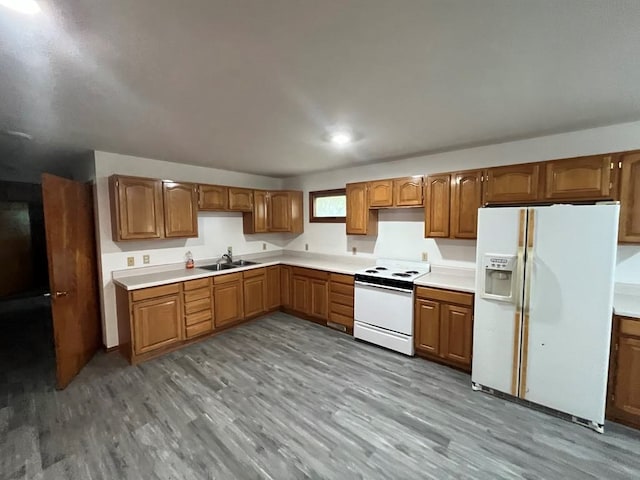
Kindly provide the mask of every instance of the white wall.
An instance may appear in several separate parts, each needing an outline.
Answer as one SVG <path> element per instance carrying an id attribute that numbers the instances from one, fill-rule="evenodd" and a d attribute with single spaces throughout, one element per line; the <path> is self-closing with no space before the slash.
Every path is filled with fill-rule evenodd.
<path id="1" fill-rule="evenodd" d="M 360 166 L 306 175 L 285 179 L 285 188 L 303 189 L 307 200 L 309 191 L 340 188 L 348 182 L 352 182 L 419 174 L 427 174 L 501 165 L 521 163 L 627 150 L 640 149 L 640 122 L 623 124 L 525 140 L 441 153 L 364 166 Z M 359 255 L 420 260 L 422 252 L 427 252 L 431 263 L 441 265 L 474 267 L 475 241 L 425 239 L 423 232 L 423 214 L 421 209 L 393 210 L 380 210 L 377 237 L 345 236 L 345 224 L 308 224 L 308 209 L 305 208 L 305 232 L 287 244 L 287 249 L 304 250 L 305 244 L 309 244 L 309 250 L 332 254 L 347 254 L 356 246 Z M 620 246 L 618 250 L 618 264 L 616 278 L 617 282 L 640 283 L 640 246 Z"/>
<path id="2" fill-rule="evenodd" d="M 101 298 L 103 317 L 103 333 L 105 346 L 110 347 L 118 345 L 118 339 L 115 303 L 115 289 L 111 279 L 113 270 L 127 269 L 127 257 L 134 256 L 136 267 L 141 267 L 143 254 L 150 254 L 150 265 L 182 262 L 186 252 L 191 250 L 195 259 L 212 258 L 226 252 L 227 246 L 232 246 L 235 255 L 262 252 L 263 242 L 269 251 L 280 250 L 287 241 L 285 237 L 276 234 L 244 236 L 242 229 L 242 214 L 225 212 L 201 212 L 198 216 L 199 238 L 126 242 L 113 242 L 112 238 L 108 178 L 113 174 L 119 174 L 204 183 L 228 185 L 261 189 L 281 189 L 283 180 L 275 178 L 173 163 L 149 159 L 96 151 L 95 156 L 97 220 L 98 255 L 100 259 L 102 286 Z"/>

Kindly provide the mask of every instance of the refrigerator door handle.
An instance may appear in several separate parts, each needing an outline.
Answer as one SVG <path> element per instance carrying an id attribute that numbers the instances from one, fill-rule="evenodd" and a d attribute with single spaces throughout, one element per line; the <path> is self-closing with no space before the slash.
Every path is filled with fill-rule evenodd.
<path id="1" fill-rule="evenodd" d="M 512 363 L 511 395 L 518 396 L 518 386 L 520 367 L 521 326 L 522 320 L 522 280 L 524 268 L 525 256 L 525 239 L 527 212 L 524 208 L 519 211 L 519 231 L 518 240 L 516 280 L 515 285 L 515 290 L 517 297 L 514 318 L 513 354 Z"/>
<path id="2" fill-rule="evenodd" d="M 528 360 L 529 338 L 530 302 L 531 282 L 531 278 L 534 261 L 534 250 L 535 244 L 534 240 L 535 232 L 535 209 L 529 209 L 528 215 L 526 261 L 524 295 L 523 317 L 522 346 L 520 376 L 519 398 L 526 399 L 526 387 Z"/>

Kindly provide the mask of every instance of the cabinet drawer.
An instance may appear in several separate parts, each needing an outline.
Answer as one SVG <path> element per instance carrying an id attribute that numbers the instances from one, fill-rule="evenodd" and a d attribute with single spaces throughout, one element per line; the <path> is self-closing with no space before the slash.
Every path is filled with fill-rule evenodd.
<path id="1" fill-rule="evenodd" d="M 335 304 L 331 303 L 330 309 L 332 313 L 336 313 L 353 318 L 354 310 L 352 306 L 341 305 L 339 304 Z"/>
<path id="2" fill-rule="evenodd" d="M 185 303 L 184 309 L 186 314 L 189 315 L 193 313 L 200 312 L 206 310 L 211 311 L 211 298 L 204 298 L 202 299 L 187 303 Z"/>
<path id="3" fill-rule="evenodd" d="M 314 278 L 324 280 L 328 280 L 329 276 L 329 273 L 325 271 L 310 269 L 297 267 L 293 267 L 293 275 L 302 276 L 309 278 Z"/>
<path id="4" fill-rule="evenodd" d="M 213 279 L 215 285 L 234 282 L 240 282 L 242 279 L 242 272 L 233 273 L 214 276 Z"/>
<path id="5" fill-rule="evenodd" d="M 262 267 L 263 268 L 259 268 L 248 270 L 243 272 L 243 276 L 245 279 L 248 278 L 252 278 L 266 275 L 266 268 Z"/>
<path id="6" fill-rule="evenodd" d="M 207 278 L 206 278 L 194 280 L 183 282 L 183 287 L 185 291 L 188 291 L 202 288 L 209 287 L 211 278 L 209 277 Z"/>
<path id="7" fill-rule="evenodd" d="M 432 288 L 428 287 L 417 287 L 416 291 L 416 295 L 418 298 L 422 298 L 447 302 L 462 305 L 473 306 L 473 294 Z"/>
<path id="8" fill-rule="evenodd" d="M 637 320 L 621 318 L 620 321 L 620 334 L 635 336 L 640 337 L 640 320 Z"/>
<path id="9" fill-rule="evenodd" d="M 211 332 L 213 329 L 213 323 L 211 319 L 207 321 L 202 322 L 186 327 L 186 338 L 192 338 L 196 336 Z"/>
<path id="10" fill-rule="evenodd" d="M 202 310 L 202 311 L 191 314 L 187 314 L 185 317 L 185 325 L 189 326 L 206 321 L 212 319 L 212 309 Z"/>
<path id="11" fill-rule="evenodd" d="M 132 292 L 132 299 L 134 302 L 148 299 L 160 297 L 168 295 L 176 294 L 180 292 L 180 284 L 168 284 L 170 285 L 165 285 L 137 290 Z"/>
<path id="12" fill-rule="evenodd" d="M 353 295 L 345 295 L 337 293 L 331 292 L 330 296 L 330 300 L 331 304 L 338 304 L 353 307 L 354 303 L 354 299 Z"/>
<path id="13" fill-rule="evenodd" d="M 210 298 L 211 294 L 211 289 L 208 287 L 190 291 L 184 293 L 184 299 L 186 304 L 205 298 Z"/>
<path id="14" fill-rule="evenodd" d="M 354 297 L 354 286 L 352 285 L 348 285 L 337 283 L 332 282 L 330 288 L 330 292 L 348 296 Z"/>
<path id="15" fill-rule="evenodd" d="M 341 274 L 335 273 L 331 273 L 330 276 L 331 281 L 335 283 L 342 284 L 351 285 L 353 288 L 354 282 L 354 276 L 350 275 Z"/>
<path id="16" fill-rule="evenodd" d="M 334 323 L 342 325 L 349 327 L 353 327 L 353 316 L 346 316 L 338 313 L 332 312 L 329 315 L 329 320 Z"/>

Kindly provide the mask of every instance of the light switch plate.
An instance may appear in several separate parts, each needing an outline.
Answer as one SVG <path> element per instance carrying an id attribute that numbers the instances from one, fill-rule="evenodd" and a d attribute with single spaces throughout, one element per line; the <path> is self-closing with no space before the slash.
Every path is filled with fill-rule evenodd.
<path id="1" fill-rule="evenodd" d="M 129 257 L 127 257 L 127 266 L 131 267 L 135 265 L 135 260 L 133 256 Z"/>
<path id="2" fill-rule="evenodd" d="M 428 261 L 428 252 L 422 252 L 422 261 Z"/>
<path id="3" fill-rule="evenodd" d="M 265 243 L 263 243 L 262 248 L 262 250 L 267 250 L 267 244 Z"/>
<path id="4" fill-rule="evenodd" d="M 150 255 L 146 254 L 147 255 L 143 255 L 143 264 L 149 264 L 150 262 Z"/>
<path id="5" fill-rule="evenodd" d="M 308 251 L 309 249 L 309 245 L 307 242 L 305 245 L 305 251 Z"/>
<path id="6" fill-rule="evenodd" d="M 357 249 L 354 245 L 354 247 L 352 247 L 352 254 L 355 255 L 357 254 Z"/>

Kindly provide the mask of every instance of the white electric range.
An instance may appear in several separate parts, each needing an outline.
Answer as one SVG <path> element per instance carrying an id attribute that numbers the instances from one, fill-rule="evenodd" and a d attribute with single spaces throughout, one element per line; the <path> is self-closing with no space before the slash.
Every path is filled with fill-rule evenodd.
<path id="1" fill-rule="evenodd" d="M 391 349 L 410 356 L 414 355 L 413 294 L 413 288 L 414 280 L 421 276 L 430 272 L 430 263 L 379 259 L 375 265 L 356 272 L 355 279 L 354 320 L 354 337 L 375 344 Z"/>

